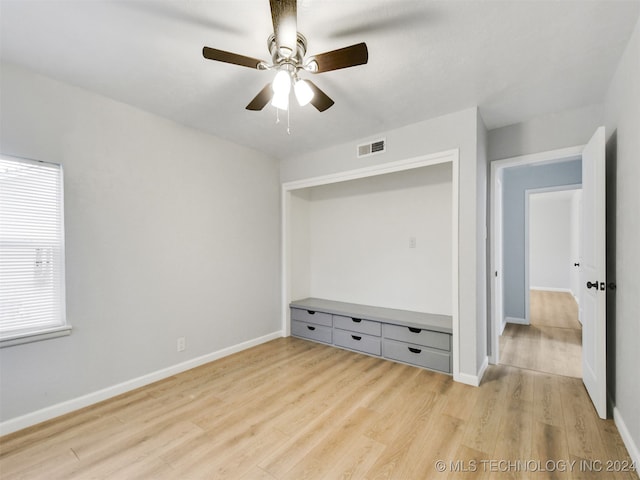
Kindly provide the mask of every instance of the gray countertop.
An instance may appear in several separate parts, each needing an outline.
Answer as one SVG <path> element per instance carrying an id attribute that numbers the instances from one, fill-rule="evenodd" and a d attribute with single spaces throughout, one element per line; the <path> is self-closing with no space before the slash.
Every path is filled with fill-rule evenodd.
<path id="1" fill-rule="evenodd" d="M 306 299 L 295 300 L 290 303 L 290 307 L 352 317 L 372 320 L 417 328 L 432 330 L 452 334 L 452 317 L 449 315 L 435 314 L 379 307 L 335 301 L 317 298 L 304 298 Z"/>

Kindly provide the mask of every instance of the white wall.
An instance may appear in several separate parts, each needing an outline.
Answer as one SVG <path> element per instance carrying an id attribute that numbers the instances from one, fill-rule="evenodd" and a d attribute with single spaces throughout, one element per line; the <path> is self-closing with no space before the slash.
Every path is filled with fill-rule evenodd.
<path id="1" fill-rule="evenodd" d="M 560 191 L 557 192 L 532 193 L 529 197 L 529 284 L 532 289 L 572 292 L 571 273 L 575 269 L 573 265 L 574 261 L 572 249 L 572 245 L 575 233 L 573 229 L 573 191 Z"/>
<path id="2" fill-rule="evenodd" d="M 476 108 L 471 108 L 389 131 L 377 133 L 366 139 L 359 139 L 295 157 L 283 159 L 281 163 L 281 181 L 286 182 L 308 179 L 330 174 L 354 170 L 372 165 L 379 165 L 459 148 L 459 236 L 460 240 L 458 253 L 459 267 L 460 370 L 462 378 L 472 381 L 478 377 L 487 355 L 486 340 L 486 309 L 479 310 L 478 296 L 486 297 L 486 285 L 485 276 L 478 276 L 478 265 L 486 264 L 486 255 L 481 246 L 484 242 L 485 225 L 478 225 L 486 215 L 486 202 L 478 185 L 478 170 L 483 168 L 484 160 L 478 156 L 479 137 L 484 131 L 478 125 L 478 113 Z M 383 154 L 356 159 L 356 145 L 381 136 L 386 137 L 387 151 Z"/>
<path id="3" fill-rule="evenodd" d="M 452 174 L 451 163 L 310 188 L 309 216 L 310 232 L 310 296 L 385 307 L 445 314 L 452 314 L 451 275 L 451 212 Z M 410 238 L 415 238 L 415 248 L 410 248 Z"/>
<path id="4" fill-rule="evenodd" d="M 640 464 L 640 384 L 638 380 L 638 367 L 640 363 L 640 349 L 638 345 L 640 337 L 640 274 L 640 195 L 640 20 L 616 70 L 606 96 L 605 111 L 607 137 L 607 183 L 608 223 L 607 242 L 611 248 L 608 254 L 607 282 L 615 281 L 618 288 L 607 296 L 608 309 L 608 361 L 609 393 L 615 405 L 616 422 L 636 464 Z"/>
<path id="5" fill-rule="evenodd" d="M 4 154 L 63 163 L 65 175 L 67 314 L 74 331 L 67 337 L 0 349 L 0 419 L 4 422 L 65 402 L 279 331 L 279 186 L 277 162 L 261 153 L 209 136 L 95 94 L 34 74 L 12 65 L 1 65 L 1 147 Z M 176 341 L 178 336 L 186 336 L 187 350 L 177 354 Z"/>
<path id="6" fill-rule="evenodd" d="M 311 296 L 311 243 L 310 220 L 310 189 L 301 189 L 291 192 L 289 204 L 289 218 L 290 222 L 289 237 L 287 244 L 290 248 L 289 255 L 291 259 L 288 266 L 290 269 L 288 276 L 291 280 L 290 285 L 289 299 L 303 299 Z"/>

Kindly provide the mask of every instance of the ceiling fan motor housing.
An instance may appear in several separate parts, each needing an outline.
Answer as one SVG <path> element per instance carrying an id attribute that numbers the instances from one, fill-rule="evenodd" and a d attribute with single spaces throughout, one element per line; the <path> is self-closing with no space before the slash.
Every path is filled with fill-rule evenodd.
<path id="1" fill-rule="evenodd" d="M 295 54 L 288 57 L 282 55 L 277 45 L 275 35 L 271 34 L 267 41 L 268 48 L 272 58 L 273 68 L 281 68 L 286 65 L 291 65 L 295 71 L 306 68 L 303 63 L 307 50 L 307 40 L 301 33 L 297 33 L 297 49 Z"/>

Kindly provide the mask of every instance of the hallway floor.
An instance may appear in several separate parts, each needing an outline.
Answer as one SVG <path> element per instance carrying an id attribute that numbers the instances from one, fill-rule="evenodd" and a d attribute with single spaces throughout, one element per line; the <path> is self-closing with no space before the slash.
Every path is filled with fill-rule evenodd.
<path id="1" fill-rule="evenodd" d="M 532 290 L 530 294 L 530 309 L 531 325 L 508 324 L 500 338 L 500 363 L 542 372 L 580 378 L 582 377 L 582 329 L 578 319 L 578 306 L 570 293 Z"/>

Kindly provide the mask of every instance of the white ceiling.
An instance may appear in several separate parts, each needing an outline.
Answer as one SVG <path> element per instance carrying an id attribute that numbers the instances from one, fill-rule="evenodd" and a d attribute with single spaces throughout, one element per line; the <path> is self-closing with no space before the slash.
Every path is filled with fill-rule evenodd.
<path id="1" fill-rule="evenodd" d="M 364 41 L 370 50 L 367 65 L 315 75 L 312 80 L 337 103 L 323 114 L 311 106 L 291 108 L 291 135 L 286 135 L 286 118 L 276 126 L 273 106 L 256 113 L 243 108 L 275 74 L 203 59 L 201 51 L 204 45 L 270 61 L 266 43 L 272 28 L 268 0 L 195 1 L 191 0 L 0 0 L 1 55 L 2 59 L 213 134 L 281 158 L 332 144 L 359 139 L 432 117 L 478 105 L 488 129 L 526 120 L 539 115 L 601 102 L 614 69 L 639 17 L 640 0 L 563 1 L 559 0 L 410 1 L 396 0 L 298 0 L 298 30 L 308 38 L 308 54 L 320 53 Z"/>

